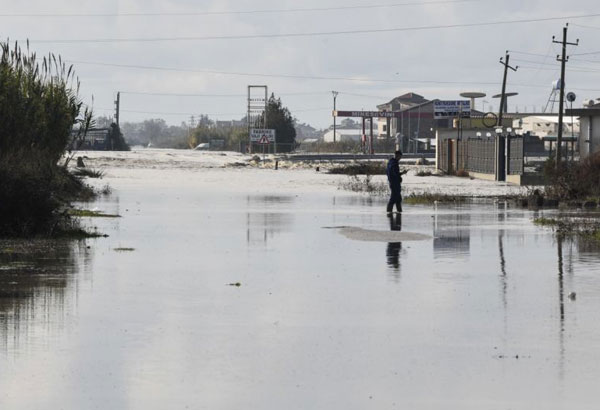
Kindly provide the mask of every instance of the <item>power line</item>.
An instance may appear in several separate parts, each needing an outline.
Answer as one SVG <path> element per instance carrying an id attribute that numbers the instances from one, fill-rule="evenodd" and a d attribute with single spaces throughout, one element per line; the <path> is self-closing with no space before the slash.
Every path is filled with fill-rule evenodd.
<path id="1" fill-rule="evenodd" d="M 592 29 L 596 30 L 600 30 L 600 27 L 595 26 L 591 26 L 583 25 L 572 23 L 573 26 L 577 26 L 578 27 Z"/>
<path id="2" fill-rule="evenodd" d="M 323 32 L 317 32 L 270 34 L 235 35 L 221 36 L 205 36 L 171 37 L 133 38 L 110 38 L 88 39 L 32 39 L 28 42 L 35 43 L 59 43 L 63 44 L 74 43 L 115 43 L 138 42 L 160 42 L 183 41 L 231 40 L 253 39 L 310 37 L 381 33 L 415 31 L 421 31 L 441 29 L 464 28 L 511 24 L 532 23 L 539 22 L 600 17 L 600 13 L 594 14 L 558 16 L 553 17 L 507 20 L 456 24 L 404 27 L 381 29 L 351 30 Z"/>
<path id="3" fill-rule="evenodd" d="M 123 94 L 132 95 L 163 96 L 186 97 L 199 97 L 222 98 L 242 98 L 248 96 L 245 94 L 215 94 L 193 93 L 179 93 L 157 92 L 129 91 L 119 91 Z M 281 96 L 289 96 L 312 95 L 316 95 L 329 94 L 325 91 L 320 91 L 318 92 L 313 92 L 279 93 L 276 95 Z"/>
<path id="4" fill-rule="evenodd" d="M 145 114 L 162 115 L 185 116 L 196 115 L 199 113 L 187 112 L 164 112 L 152 111 L 130 110 L 121 109 L 120 111 L 123 112 Z M 320 108 L 294 109 L 289 109 L 292 114 L 299 112 L 324 111 L 329 111 L 332 109 L 329 107 L 324 107 Z M 248 113 L 237 113 L 200 113 L 204 115 L 216 117 L 221 116 L 243 116 Z M 111 112 L 114 110 L 112 109 L 96 107 L 89 107 L 95 110 L 109 111 Z"/>
<path id="5" fill-rule="evenodd" d="M 183 72 L 201 74 L 224 75 L 272 78 L 286 78 L 312 80 L 343 81 L 384 83 L 395 84 L 442 84 L 465 85 L 497 85 L 500 83 L 494 82 L 456 81 L 418 80 L 396 80 L 378 79 L 366 77 L 341 77 L 319 76 L 300 75 L 290 74 L 276 74 L 254 73 L 213 70 L 201 69 L 193 69 L 169 67 L 139 65 L 110 63 L 84 61 L 76 60 L 65 60 L 65 62 L 72 64 L 92 65 L 101 66 L 149 70 L 164 71 Z"/>
<path id="6" fill-rule="evenodd" d="M 394 8 L 409 6 L 441 5 L 446 4 L 465 3 L 486 1 L 488 0 L 433 0 L 435 1 L 421 2 L 415 1 L 411 2 L 378 4 L 352 5 L 348 6 L 278 9 L 244 10 L 203 11 L 173 12 L 137 12 L 115 13 L 1 13 L 0 17 L 28 17 L 45 18 L 68 17 L 152 17 L 175 16 L 208 16 L 231 15 L 267 14 L 290 13 L 323 12 L 349 10 L 373 9 Z"/>
<path id="7" fill-rule="evenodd" d="M 527 52 L 512 50 L 506 50 L 509 52 L 514 54 L 518 54 L 534 56 L 540 56 L 545 58 L 548 57 L 549 53 L 545 54 L 537 53 Z"/>
<path id="8" fill-rule="evenodd" d="M 560 65 L 555 66 L 555 68 L 538 67 L 530 66 L 525 66 L 519 65 L 519 68 L 526 69 L 534 69 L 550 71 L 559 71 L 560 69 Z M 578 68 L 574 67 L 569 69 L 569 70 L 574 72 L 589 73 L 599 73 L 600 69 L 594 69 L 588 68 L 590 69 Z"/>
<path id="9" fill-rule="evenodd" d="M 516 61 L 520 62 L 531 63 L 546 66 L 556 67 L 557 69 L 561 67 L 557 64 L 556 64 L 541 62 L 534 61 L 522 59 L 513 59 Z M 596 72 L 600 71 L 597 67 L 592 67 L 580 66 L 576 65 L 570 70 L 579 71 L 585 71 Z"/>
<path id="10" fill-rule="evenodd" d="M 600 51 L 592 51 L 594 52 L 578 53 L 571 54 L 571 56 L 575 56 L 590 55 L 600 54 Z"/>

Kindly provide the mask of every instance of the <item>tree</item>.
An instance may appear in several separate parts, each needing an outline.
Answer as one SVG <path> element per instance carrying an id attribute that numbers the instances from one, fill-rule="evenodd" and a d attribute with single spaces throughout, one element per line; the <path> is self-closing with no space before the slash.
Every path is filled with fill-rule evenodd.
<path id="1" fill-rule="evenodd" d="M 114 122 L 110 124 L 108 137 L 110 141 L 110 145 L 109 146 L 111 150 L 120 151 L 129 151 L 130 147 L 125 140 L 121 131 L 119 125 Z"/>
<path id="2" fill-rule="evenodd" d="M 295 125 L 296 121 L 292 116 L 288 108 L 283 106 L 280 98 L 275 98 L 274 94 L 272 94 L 267 103 L 266 116 L 267 114 L 266 128 L 276 130 L 277 149 L 284 152 L 291 151 L 295 148 L 296 140 L 296 134 Z"/>

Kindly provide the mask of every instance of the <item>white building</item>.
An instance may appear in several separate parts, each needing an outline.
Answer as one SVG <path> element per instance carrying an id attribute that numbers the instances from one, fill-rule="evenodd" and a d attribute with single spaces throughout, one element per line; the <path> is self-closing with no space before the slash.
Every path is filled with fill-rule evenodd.
<path id="1" fill-rule="evenodd" d="M 513 120 L 513 128 L 520 134 L 524 134 L 528 132 L 539 137 L 540 139 L 544 137 L 556 137 L 558 133 L 558 125 L 559 119 L 558 115 L 554 115 L 550 116 L 529 116 Z M 580 130 L 580 122 L 578 117 L 564 116 L 563 119 L 563 136 L 573 136 L 578 137 Z"/>
<path id="2" fill-rule="evenodd" d="M 343 129 L 337 128 L 335 142 L 346 141 L 361 141 L 362 133 L 362 129 Z M 334 142 L 334 134 L 332 128 L 325 133 L 323 138 L 324 142 Z M 377 137 L 377 133 L 374 128 L 374 137 Z M 371 131 L 366 130 L 367 135 Z"/>

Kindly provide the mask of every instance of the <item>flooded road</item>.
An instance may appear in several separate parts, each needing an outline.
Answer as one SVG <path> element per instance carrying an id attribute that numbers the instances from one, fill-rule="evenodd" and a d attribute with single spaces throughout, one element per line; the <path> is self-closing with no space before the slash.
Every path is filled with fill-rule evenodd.
<path id="1" fill-rule="evenodd" d="M 456 206 L 407 206 L 401 218 L 384 214 L 386 199 L 370 199 L 340 192 L 274 195 L 187 189 L 184 183 L 172 187 L 167 179 L 129 184 L 115 179 L 113 195 L 91 205 L 123 217 L 83 219 L 110 237 L 77 242 L 2 244 L 0 286 L 0 409 L 363 409 L 368 408 L 461 409 L 595 409 L 600 396 L 597 387 L 600 376 L 600 256 L 597 248 L 554 239 L 551 231 L 531 224 L 537 213 L 491 202 Z M 345 237 L 337 227 L 353 227 L 365 230 L 422 234 L 420 239 L 391 242 Z M 40 251 L 25 251 L 19 247 L 32 246 Z M 576 291 L 575 301 L 567 296 Z"/>

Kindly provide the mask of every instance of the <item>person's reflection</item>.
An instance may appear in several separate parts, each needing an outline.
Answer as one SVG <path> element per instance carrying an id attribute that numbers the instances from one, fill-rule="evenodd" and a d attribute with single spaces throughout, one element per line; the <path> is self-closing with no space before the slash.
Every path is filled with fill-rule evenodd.
<path id="1" fill-rule="evenodd" d="M 389 242 L 386 250 L 387 264 L 395 270 L 399 271 L 400 267 L 399 257 L 402 246 L 401 242 Z M 389 214 L 388 217 L 390 224 L 390 231 L 401 231 L 402 227 L 402 213 L 397 213 L 395 214 Z"/>

